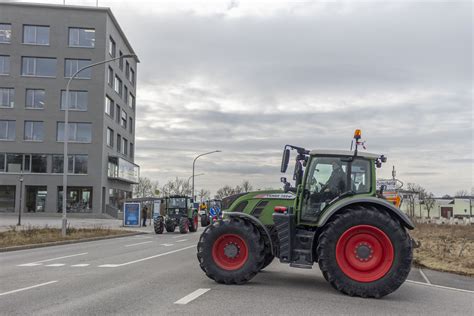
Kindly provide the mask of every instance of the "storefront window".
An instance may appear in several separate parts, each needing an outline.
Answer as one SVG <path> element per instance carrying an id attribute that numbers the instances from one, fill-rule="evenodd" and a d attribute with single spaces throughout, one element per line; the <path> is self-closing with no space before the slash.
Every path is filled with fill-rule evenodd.
<path id="1" fill-rule="evenodd" d="M 67 192 L 67 212 L 85 213 L 92 212 L 92 187 L 68 187 Z M 59 213 L 62 209 L 63 188 L 58 186 L 58 211 Z"/>
<path id="2" fill-rule="evenodd" d="M 47 193 L 47 187 L 45 186 L 26 186 L 26 208 L 27 212 L 45 212 Z"/>
<path id="3" fill-rule="evenodd" d="M 120 210 L 121 212 L 123 209 L 123 205 L 126 199 L 130 199 L 132 197 L 132 193 L 133 192 L 116 189 L 109 189 L 109 205 L 114 207 Z"/>
<path id="4" fill-rule="evenodd" d="M 14 212 L 15 210 L 15 199 L 16 187 L 14 186 L 0 186 L 0 212 Z"/>

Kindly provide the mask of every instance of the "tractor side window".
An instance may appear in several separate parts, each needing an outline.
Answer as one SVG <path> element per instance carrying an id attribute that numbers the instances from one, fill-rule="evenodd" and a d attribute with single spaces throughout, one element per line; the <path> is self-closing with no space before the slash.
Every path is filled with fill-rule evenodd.
<path id="1" fill-rule="evenodd" d="M 318 157 L 313 159 L 308 171 L 308 175 L 306 179 L 303 197 L 301 219 L 307 221 L 316 221 L 321 211 L 328 205 L 330 201 L 347 191 L 347 162 L 343 161 L 337 157 Z"/>
<path id="2" fill-rule="evenodd" d="M 370 182 L 370 177 L 371 165 L 368 160 L 356 158 L 352 164 L 351 177 L 352 186 L 352 190 L 356 193 L 368 193 L 371 191 Z"/>

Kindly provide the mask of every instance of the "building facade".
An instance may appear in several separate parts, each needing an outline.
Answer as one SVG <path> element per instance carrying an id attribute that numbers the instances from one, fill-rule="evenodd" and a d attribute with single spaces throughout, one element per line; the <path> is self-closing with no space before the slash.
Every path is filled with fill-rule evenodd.
<path id="1" fill-rule="evenodd" d="M 77 79 L 72 80 L 68 97 L 65 90 L 67 82 L 74 72 L 87 65 L 120 56 L 135 53 L 109 8 L 12 3 L 0 3 L 0 212 L 17 212 L 21 208 L 25 212 L 57 212 L 61 210 L 63 192 L 62 188 L 65 102 L 69 97 L 69 119 L 67 212 L 90 213 L 116 213 L 124 199 L 132 196 L 132 184 L 138 182 L 139 168 L 134 162 L 135 149 L 136 85 L 138 58 L 124 58 L 90 68 L 78 74 Z"/>

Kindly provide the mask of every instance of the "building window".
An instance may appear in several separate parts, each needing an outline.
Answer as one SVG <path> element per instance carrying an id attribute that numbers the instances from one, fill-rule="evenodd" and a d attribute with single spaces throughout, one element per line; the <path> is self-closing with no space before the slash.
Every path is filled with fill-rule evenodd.
<path id="1" fill-rule="evenodd" d="M 81 111 L 87 111 L 88 107 L 88 92 L 86 91 L 70 90 L 69 93 L 69 108 L 70 110 Z M 65 110 L 66 108 L 66 91 L 62 90 L 61 93 L 61 99 L 60 106 L 61 110 Z"/>
<path id="2" fill-rule="evenodd" d="M 116 75 L 115 77 L 114 88 L 115 92 L 117 92 L 121 97 L 122 95 L 122 82 L 120 78 Z"/>
<path id="3" fill-rule="evenodd" d="M 123 64 L 124 66 L 122 55 L 123 57 L 123 55 L 122 51 L 119 51 L 119 57 L 121 57 L 119 60 L 119 66 L 120 70 L 124 71 L 123 70 Z"/>
<path id="4" fill-rule="evenodd" d="M 16 134 L 16 123 L 15 121 L 5 120 L 0 120 L 0 140 L 11 140 L 9 141 L 15 140 Z"/>
<path id="5" fill-rule="evenodd" d="M 123 85 L 124 89 L 124 93 L 123 95 L 124 99 L 124 103 L 127 104 L 128 104 L 128 95 L 129 95 L 127 86 L 125 84 Z"/>
<path id="6" fill-rule="evenodd" d="M 15 204 L 16 190 L 16 186 L 14 185 L 12 186 L 8 185 L 0 185 L 0 197 L 2 198 L 2 202 L 0 204 L 0 212 L 15 212 Z M 2 154 L 0 154 L 0 171 L 2 171 L 2 162 L 4 162 L 4 156 L 2 161 Z"/>
<path id="7" fill-rule="evenodd" d="M 56 77 L 56 58 L 29 57 L 22 57 L 22 75 L 25 76 L 48 77 Z"/>
<path id="8" fill-rule="evenodd" d="M 92 194 L 93 190 L 92 187 L 67 187 L 67 194 L 66 203 L 68 212 L 79 213 L 90 213 L 92 210 Z M 58 189 L 58 193 L 57 208 L 59 212 L 62 208 L 63 188 L 61 185 Z"/>
<path id="9" fill-rule="evenodd" d="M 10 43 L 11 41 L 11 24 L 7 24 L 1 23 L 0 26 L 0 43 Z"/>
<path id="10" fill-rule="evenodd" d="M 0 107 L 14 108 L 14 88 L 0 88 Z"/>
<path id="11" fill-rule="evenodd" d="M 72 77 L 78 70 L 86 66 L 90 65 L 90 60 L 80 59 L 66 59 L 65 62 L 65 71 L 64 75 L 67 79 L 68 78 Z M 91 68 L 90 68 L 80 71 L 75 77 L 75 78 L 82 79 L 90 79 L 91 77 Z"/>
<path id="12" fill-rule="evenodd" d="M 114 131 L 110 128 L 108 126 L 107 131 L 106 139 L 107 145 L 108 146 L 112 148 L 113 148 L 114 135 Z"/>
<path id="13" fill-rule="evenodd" d="M 24 140 L 29 141 L 43 141 L 44 139 L 44 122 L 40 121 L 25 121 L 24 124 Z"/>
<path id="14" fill-rule="evenodd" d="M 20 172 L 22 171 L 23 155 L 21 154 L 6 154 L 6 172 Z"/>
<path id="15" fill-rule="evenodd" d="M 112 37 L 109 37 L 109 54 L 113 57 L 115 57 L 116 51 L 116 46 L 115 42 Z"/>
<path id="16" fill-rule="evenodd" d="M 10 73 L 10 56 L 4 55 L 0 55 L 0 75 L 9 75 Z"/>
<path id="17" fill-rule="evenodd" d="M 134 158 L 134 144 L 130 142 L 130 157 L 133 158 Z"/>
<path id="18" fill-rule="evenodd" d="M 31 167 L 30 169 L 29 165 L 27 170 L 29 170 L 33 173 L 47 173 L 47 155 L 37 154 L 34 154 L 30 155 L 25 155 L 25 165 L 27 160 L 26 158 L 28 157 L 28 161 L 31 161 Z"/>
<path id="19" fill-rule="evenodd" d="M 50 30 L 49 26 L 24 25 L 23 28 L 23 44 L 45 45 L 49 45 L 50 43 Z"/>
<path id="20" fill-rule="evenodd" d="M 26 89 L 26 102 L 25 104 L 26 108 L 31 109 L 44 109 L 45 99 L 45 90 L 41 89 Z"/>
<path id="21" fill-rule="evenodd" d="M 132 69 L 130 69 L 130 77 L 129 79 L 133 86 L 134 84 L 135 86 L 135 71 Z"/>
<path id="22" fill-rule="evenodd" d="M 134 110 L 135 110 L 135 98 L 133 94 L 131 92 L 128 99 L 128 106 Z"/>
<path id="23" fill-rule="evenodd" d="M 120 134 L 117 134 L 117 152 L 121 152 L 123 150 L 121 149 L 122 143 L 122 139 Z"/>
<path id="24" fill-rule="evenodd" d="M 129 129 L 130 133 L 133 133 L 133 119 L 131 116 L 129 119 Z"/>
<path id="25" fill-rule="evenodd" d="M 107 80 L 108 85 L 111 87 L 113 87 L 114 79 L 114 74 L 113 70 L 109 65 L 108 69 Z"/>
<path id="26" fill-rule="evenodd" d="M 64 155 L 52 155 L 52 173 L 63 173 L 64 167 L 64 163 L 63 159 Z M 73 172 L 74 168 L 74 159 L 73 155 L 68 155 L 68 173 L 71 174 L 75 172 Z"/>
<path id="27" fill-rule="evenodd" d="M 127 79 L 128 77 L 129 79 L 130 73 L 130 65 L 128 61 L 126 61 L 125 74 Z"/>
<path id="28" fill-rule="evenodd" d="M 128 153 L 128 143 L 127 139 L 123 138 L 122 139 L 121 153 L 124 155 L 127 155 Z"/>
<path id="29" fill-rule="evenodd" d="M 75 47 L 94 48 L 95 46 L 95 29 L 83 28 L 69 28 L 69 46 L 71 47 Z"/>
<path id="30" fill-rule="evenodd" d="M 85 143 L 90 143 L 92 136 L 92 129 L 91 131 L 92 123 L 68 123 L 69 127 L 68 138 L 70 142 Z M 64 122 L 58 122 L 57 129 L 57 141 L 61 142 L 64 141 Z"/>
<path id="31" fill-rule="evenodd" d="M 106 96 L 105 99 L 105 113 L 111 117 L 113 118 L 114 114 L 114 103 L 112 99 L 110 97 Z"/>
<path id="32" fill-rule="evenodd" d="M 127 127 L 127 113 L 122 108 L 121 117 L 121 126 L 126 129 Z"/>
<path id="33" fill-rule="evenodd" d="M 116 106 L 116 112 L 115 110 L 116 116 L 116 123 L 119 124 L 120 124 L 120 122 L 121 116 L 120 118 L 121 109 L 119 105 L 117 103 Z"/>

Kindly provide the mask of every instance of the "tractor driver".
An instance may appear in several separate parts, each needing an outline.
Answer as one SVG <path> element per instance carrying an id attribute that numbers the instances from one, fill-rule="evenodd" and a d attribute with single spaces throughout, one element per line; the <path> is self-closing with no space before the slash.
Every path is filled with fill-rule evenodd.
<path id="1" fill-rule="evenodd" d="M 327 195 L 329 199 L 331 199 L 338 196 L 345 191 L 347 176 L 343 169 L 340 160 L 332 160 L 332 173 L 325 185 L 324 184 L 323 190 Z"/>
<path id="2" fill-rule="evenodd" d="M 207 206 L 205 202 L 202 202 L 200 206 L 199 207 L 200 210 L 203 211 L 207 211 Z"/>

